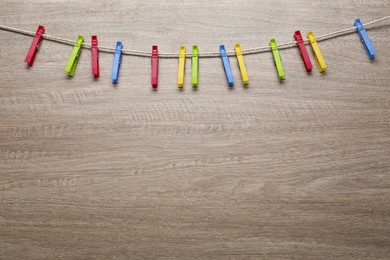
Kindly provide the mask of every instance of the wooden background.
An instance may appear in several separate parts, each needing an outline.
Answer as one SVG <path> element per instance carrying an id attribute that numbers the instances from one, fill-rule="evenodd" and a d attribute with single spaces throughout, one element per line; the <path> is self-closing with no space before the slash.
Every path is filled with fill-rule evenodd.
<path id="1" fill-rule="evenodd" d="M 243 88 L 235 58 L 230 59 L 237 84 L 233 90 L 228 89 L 220 58 L 200 59 L 200 83 L 198 91 L 193 91 L 190 79 L 190 63 L 187 59 L 185 91 L 177 91 L 177 59 L 160 59 L 160 83 L 158 91 L 152 91 L 150 84 L 150 59 L 124 56 L 118 86 L 112 86 L 110 78 L 113 54 L 100 54 L 101 78 L 95 81 L 91 75 L 90 51 L 83 50 L 74 78 L 68 79 L 64 70 L 72 47 L 44 40 L 33 68 L 28 69 L 23 62 L 32 38 L 0 30 L 0 259 L 108 259 L 112 258 L 139 259 L 390 259 L 390 253 L 390 50 L 390 22 L 368 31 L 378 52 L 377 60 L 370 62 L 356 33 L 319 43 L 330 68 L 324 75 L 319 74 L 316 68 L 310 75 L 306 73 L 297 48 L 281 51 L 287 79 L 279 84 L 271 53 L 245 56 L 250 78 L 250 88 Z M 150 51 L 152 44 L 158 44 L 161 52 L 178 52 L 180 45 L 199 44 L 200 51 L 218 51 L 218 45 L 224 43 L 229 51 L 237 41 L 244 49 L 267 45 L 270 38 L 275 37 L 279 43 L 290 41 L 295 30 L 313 31 L 318 35 L 353 26 L 354 19 L 360 16 L 365 23 L 390 14 L 390 0 L 303 1 L 251 0 L 247 1 L 169 0 L 135 1 L 66 1 L 60 0 L 20 1 L 0 0 L 0 24 L 36 31 L 38 24 L 45 25 L 47 34 L 73 39 L 82 33 L 89 43 L 91 34 L 97 34 L 101 45 L 115 47 L 116 40 L 122 40 L 126 49 Z"/>

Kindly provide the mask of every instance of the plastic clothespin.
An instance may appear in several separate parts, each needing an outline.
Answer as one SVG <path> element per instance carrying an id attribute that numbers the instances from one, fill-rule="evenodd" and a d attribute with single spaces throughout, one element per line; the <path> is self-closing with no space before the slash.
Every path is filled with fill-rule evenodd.
<path id="1" fill-rule="evenodd" d="M 307 38 L 309 39 L 313 52 L 318 69 L 320 73 L 322 73 L 326 71 L 327 65 L 320 49 L 313 32 L 308 32 L 307 34 Z"/>
<path id="2" fill-rule="evenodd" d="M 373 46 L 364 27 L 364 26 L 360 19 L 359 18 L 355 20 L 354 24 L 357 28 L 357 33 L 358 31 L 361 40 L 363 44 L 370 59 L 374 59 L 376 54 L 376 51 Z"/>
<path id="3" fill-rule="evenodd" d="M 244 85 L 249 85 L 249 78 L 246 67 L 244 59 L 242 52 L 242 50 L 240 46 L 240 44 L 235 44 L 234 48 L 236 53 L 238 63 L 242 79 Z"/>
<path id="4" fill-rule="evenodd" d="M 285 74 L 282 62 L 278 48 L 275 39 L 271 39 L 269 44 L 272 50 L 272 52 L 274 59 L 275 64 L 278 74 L 280 80 L 285 80 Z"/>
<path id="5" fill-rule="evenodd" d="M 224 68 L 228 83 L 229 87 L 233 87 L 234 85 L 234 79 L 231 68 L 230 64 L 225 47 L 224 45 L 220 45 L 219 47 L 222 60 Z"/>
<path id="6" fill-rule="evenodd" d="M 184 77 L 185 71 L 186 53 L 186 47 L 184 46 L 180 46 L 179 58 L 178 71 L 178 76 L 177 81 L 179 89 L 184 87 Z"/>
<path id="7" fill-rule="evenodd" d="M 199 56 L 198 45 L 193 45 L 192 54 L 192 85 L 194 88 L 198 87 L 198 81 L 199 63 Z"/>
<path id="8" fill-rule="evenodd" d="M 152 51 L 151 68 L 152 68 L 151 75 L 151 83 L 153 88 L 158 88 L 158 67 L 159 63 L 158 56 L 158 47 L 157 45 L 153 45 L 152 47 Z"/>
<path id="9" fill-rule="evenodd" d="M 313 68 L 311 61 L 309 56 L 303 39 L 300 31 L 299 30 L 295 32 L 293 36 L 294 38 L 297 42 L 298 47 L 301 53 L 302 58 L 307 72 L 311 72 Z"/>
<path id="10" fill-rule="evenodd" d="M 117 40 L 116 47 L 116 48 L 114 56 L 114 60 L 112 70 L 112 82 L 113 84 L 117 84 L 118 82 L 120 65 L 122 57 L 122 49 L 123 47 L 122 42 L 118 41 Z"/>
<path id="11" fill-rule="evenodd" d="M 34 38 L 31 44 L 30 48 L 26 57 L 25 60 L 28 66 L 32 66 L 34 62 L 36 55 L 44 34 L 45 30 L 44 26 L 39 25 Z"/>
<path id="12" fill-rule="evenodd" d="M 99 62 L 98 45 L 98 41 L 97 36 L 93 35 L 91 41 L 91 47 L 92 65 L 92 74 L 95 78 L 99 78 L 100 77 Z"/>
<path id="13" fill-rule="evenodd" d="M 82 44 L 84 41 L 84 37 L 81 35 L 79 35 L 77 39 L 75 44 L 68 62 L 64 71 L 68 73 L 68 76 L 73 77 L 75 72 L 78 60 L 78 58 L 81 52 Z"/>

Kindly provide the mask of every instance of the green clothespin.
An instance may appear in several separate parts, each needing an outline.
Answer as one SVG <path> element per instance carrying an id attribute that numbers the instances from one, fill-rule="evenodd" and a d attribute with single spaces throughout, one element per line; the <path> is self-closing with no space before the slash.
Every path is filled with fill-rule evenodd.
<path id="1" fill-rule="evenodd" d="M 280 80 L 285 80 L 285 73 L 284 71 L 282 62 L 277 45 L 275 39 L 271 39 L 269 44 L 272 50 L 273 55 L 275 63 L 275 64 L 278 74 Z"/>
<path id="2" fill-rule="evenodd" d="M 197 45 L 193 45 L 192 54 L 192 86 L 195 88 L 199 87 L 198 86 L 198 78 L 199 62 L 198 51 L 198 47 Z"/>
<path id="3" fill-rule="evenodd" d="M 84 41 L 84 37 L 81 35 L 79 35 L 77 39 L 75 44 L 68 62 L 64 71 L 68 73 L 68 76 L 73 77 L 75 72 L 76 67 L 81 50 L 82 46 L 82 44 Z"/>

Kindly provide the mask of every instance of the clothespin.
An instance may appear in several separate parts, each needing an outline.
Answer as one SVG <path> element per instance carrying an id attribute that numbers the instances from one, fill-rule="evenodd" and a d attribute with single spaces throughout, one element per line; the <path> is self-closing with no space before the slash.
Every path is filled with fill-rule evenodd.
<path id="1" fill-rule="evenodd" d="M 197 45 L 193 45 L 192 54 L 192 85 L 194 88 L 198 87 L 198 78 L 199 62 L 198 51 L 198 47 Z"/>
<path id="2" fill-rule="evenodd" d="M 34 38 L 31 44 L 30 48 L 26 57 L 25 60 L 28 66 L 32 66 L 34 62 L 36 55 L 44 34 L 45 30 L 44 26 L 39 25 Z"/>
<path id="3" fill-rule="evenodd" d="M 374 59 L 376 54 L 376 51 L 373 46 L 364 27 L 364 26 L 359 18 L 355 20 L 354 24 L 357 28 L 357 33 L 358 31 L 361 40 L 363 44 L 370 59 Z"/>
<path id="4" fill-rule="evenodd" d="M 122 46 L 123 48 L 122 42 L 118 41 L 117 40 L 116 47 L 116 48 L 114 56 L 114 60 L 112 70 L 112 80 L 113 84 L 117 84 L 118 82 L 120 65 L 122 57 Z"/>
<path id="5" fill-rule="evenodd" d="M 300 31 L 299 30 L 295 32 L 293 36 L 294 38 L 297 42 L 298 47 L 301 53 L 302 58 L 307 72 L 311 72 L 313 67 L 304 42 Z"/>
<path id="6" fill-rule="evenodd" d="M 70 76 L 73 77 L 74 75 L 78 60 L 78 58 L 81 52 L 82 44 L 84 41 L 84 37 L 81 35 L 79 35 L 77 40 L 75 44 L 68 62 L 65 69 L 65 72 L 67 72 L 69 77 Z"/>
<path id="7" fill-rule="evenodd" d="M 178 71 L 178 76 L 177 81 L 179 89 L 184 87 L 184 75 L 185 71 L 186 53 L 186 47 L 184 46 L 180 46 L 179 58 Z"/>
<path id="8" fill-rule="evenodd" d="M 158 67 L 159 63 L 158 56 L 158 47 L 157 45 L 153 45 L 152 48 L 152 58 L 151 62 L 152 66 L 151 83 L 153 88 L 158 88 Z"/>
<path id="9" fill-rule="evenodd" d="M 249 78 L 246 67 L 244 59 L 242 52 L 242 50 L 240 46 L 240 44 L 235 44 L 234 48 L 236 53 L 237 58 L 240 71 L 242 79 L 244 85 L 249 85 Z"/>
<path id="10" fill-rule="evenodd" d="M 98 41 L 97 36 L 93 35 L 91 41 L 91 47 L 92 65 L 92 74 L 95 78 L 99 78 L 100 74 L 99 65 L 98 45 Z"/>
<path id="11" fill-rule="evenodd" d="M 271 39 L 269 44 L 272 50 L 272 52 L 274 59 L 275 64 L 278 74 L 280 80 L 284 80 L 285 78 L 285 74 L 282 62 L 277 45 L 275 39 Z"/>
<path id="12" fill-rule="evenodd" d="M 224 45 L 220 45 L 220 52 L 224 68 L 228 83 L 229 87 L 233 87 L 234 85 L 234 79 L 231 68 L 230 64 L 225 47 Z"/>
<path id="13" fill-rule="evenodd" d="M 307 38 L 309 39 L 313 52 L 318 69 L 320 73 L 325 72 L 327 65 L 320 49 L 313 32 L 308 32 L 307 34 Z"/>

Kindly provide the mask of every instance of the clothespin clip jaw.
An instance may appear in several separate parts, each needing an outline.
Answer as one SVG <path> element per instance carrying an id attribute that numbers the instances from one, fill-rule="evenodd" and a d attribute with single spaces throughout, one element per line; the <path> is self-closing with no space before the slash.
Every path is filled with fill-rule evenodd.
<path id="1" fill-rule="evenodd" d="M 224 69 L 229 87 L 233 87 L 234 85 L 234 79 L 231 68 L 230 64 L 224 44 L 219 46 L 221 56 Z"/>
<path id="2" fill-rule="evenodd" d="M 309 56 L 303 39 L 300 31 L 299 30 L 295 32 L 293 36 L 296 41 L 301 54 L 301 56 L 305 66 L 307 72 L 311 72 L 313 67 Z"/>
<path id="3" fill-rule="evenodd" d="M 276 45 L 276 40 L 275 39 L 271 39 L 270 42 L 270 46 L 272 51 L 278 51 L 277 44 Z"/>
<path id="4" fill-rule="evenodd" d="M 116 47 L 114 57 L 114 59 L 112 71 L 112 83 L 114 84 L 118 84 L 119 75 L 120 65 L 122 57 L 122 49 L 123 47 L 122 42 L 118 41 L 117 40 Z"/>
<path id="5" fill-rule="evenodd" d="M 241 47 L 240 46 L 238 43 L 234 45 L 234 47 L 236 54 L 239 67 L 241 76 L 242 78 L 243 85 L 247 86 L 248 84 L 249 86 L 249 78 L 245 63 Z"/>
<path id="6" fill-rule="evenodd" d="M 152 69 L 151 82 L 152 86 L 154 89 L 158 88 L 158 62 L 159 64 L 158 57 L 158 47 L 157 45 L 153 45 L 152 48 Z"/>
<path id="7" fill-rule="evenodd" d="M 199 54 L 198 45 L 193 45 L 192 54 L 192 85 L 195 89 L 196 88 L 198 87 L 198 82 L 199 64 Z"/>
<path id="8" fill-rule="evenodd" d="M 82 44 L 84 41 L 84 37 L 81 35 L 79 35 L 77 39 L 75 44 L 68 62 L 64 71 L 68 73 L 68 76 L 73 77 L 75 72 L 78 61 L 79 56 L 81 52 Z"/>
<path id="9" fill-rule="evenodd" d="M 357 28 L 357 33 L 358 31 L 361 40 L 370 59 L 374 59 L 376 54 L 376 51 L 372 43 L 369 38 L 364 26 L 360 19 L 359 18 L 355 20 L 354 24 Z"/>
<path id="10" fill-rule="evenodd" d="M 178 88 L 183 88 L 184 86 L 185 67 L 186 57 L 186 47 L 184 46 L 180 46 L 179 57 L 178 71 L 178 75 L 177 80 Z"/>
<path id="11" fill-rule="evenodd" d="M 324 58 L 322 53 L 317 42 L 313 32 L 308 32 L 307 35 L 307 37 L 311 45 L 315 59 L 319 72 L 322 73 L 326 71 L 327 65 Z"/>
<path id="12" fill-rule="evenodd" d="M 42 40 L 45 30 L 44 26 L 39 25 L 33 40 L 31 44 L 30 48 L 26 57 L 25 60 L 28 66 L 32 66 L 35 60 L 35 58 Z"/>
<path id="13" fill-rule="evenodd" d="M 100 76 L 99 62 L 98 47 L 98 41 L 97 36 L 93 35 L 91 38 L 91 47 L 92 65 L 92 74 L 95 78 L 99 78 Z"/>
<path id="14" fill-rule="evenodd" d="M 270 45 L 274 59 L 275 64 L 278 74 L 280 80 L 285 80 L 285 74 L 282 62 L 277 45 L 275 39 L 271 39 L 269 45 L 270 43 Z"/>

